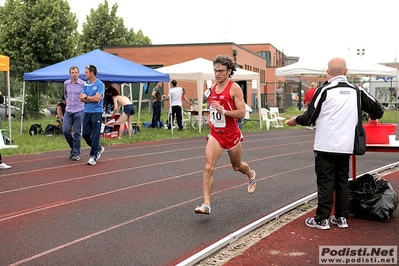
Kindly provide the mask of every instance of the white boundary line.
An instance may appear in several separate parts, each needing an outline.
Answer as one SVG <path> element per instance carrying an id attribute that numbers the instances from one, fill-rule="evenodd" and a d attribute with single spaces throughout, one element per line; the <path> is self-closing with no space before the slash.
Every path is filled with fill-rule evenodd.
<path id="1" fill-rule="evenodd" d="M 208 257 L 217 251 L 241 238 L 243 236 L 254 230 L 272 220 L 277 219 L 284 214 L 316 198 L 317 196 L 317 192 L 315 192 L 286 206 L 238 230 L 218 241 L 195 254 L 183 261 L 177 264 L 176 266 L 191 266 L 200 261 Z M 367 173 L 372 175 L 385 170 L 393 168 L 399 166 L 399 161 L 370 171 L 360 175 L 363 175 Z"/>

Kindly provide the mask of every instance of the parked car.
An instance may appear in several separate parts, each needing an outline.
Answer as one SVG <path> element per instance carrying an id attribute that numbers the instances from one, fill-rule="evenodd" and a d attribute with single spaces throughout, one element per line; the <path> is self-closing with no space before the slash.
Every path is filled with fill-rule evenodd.
<path id="1" fill-rule="evenodd" d="M 4 104 L 0 104 L 0 115 L 3 121 L 4 120 L 5 120 L 8 115 L 8 106 Z M 19 108 L 11 105 L 11 116 L 14 118 L 16 114 L 19 110 Z"/>

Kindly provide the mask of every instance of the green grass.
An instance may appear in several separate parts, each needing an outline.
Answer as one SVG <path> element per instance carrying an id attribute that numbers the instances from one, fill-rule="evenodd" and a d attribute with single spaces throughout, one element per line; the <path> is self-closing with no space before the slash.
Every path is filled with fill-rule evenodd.
<path id="1" fill-rule="evenodd" d="M 15 144 L 19 147 L 15 149 L 6 149 L 0 150 L 3 156 L 19 154 L 37 153 L 41 152 L 59 150 L 65 150 L 69 152 L 69 148 L 63 135 L 52 136 L 38 135 L 33 136 L 29 135 L 29 129 L 32 124 L 37 123 L 41 123 L 43 131 L 48 124 L 54 124 L 57 120 L 53 117 L 49 117 L 39 120 L 34 120 L 23 122 L 23 131 L 20 135 L 20 121 L 17 117 L 12 123 L 12 138 Z M 208 134 L 209 130 L 204 127 L 200 134 L 197 127 L 196 129 L 189 126 L 185 130 L 181 131 L 174 130 L 172 135 L 170 130 L 160 129 L 145 128 L 141 126 L 139 131 L 130 138 L 125 136 L 121 139 L 101 139 L 101 145 L 108 146 L 118 144 L 140 142 L 152 141 L 168 139 L 204 137 Z M 379 121 L 382 123 L 398 123 L 399 112 L 395 111 L 385 111 L 383 118 Z M 283 117 L 290 118 L 301 114 L 304 112 L 297 110 L 294 106 L 285 110 L 285 112 L 280 114 Z M 247 122 L 242 128 L 243 133 L 248 132 L 257 132 L 266 130 L 264 125 L 261 131 L 259 127 Z M 151 114 L 145 112 L 141 114 L 141 122 L 151 121 Z M 162 112 L 161 120 L 165 121 L 167 116 L 167 111 Z M 8 122 L 3 120 L 2 129 L 8 129 Z M 88 147 L 82 138 L 82 148 Z M 258 114 L 251 114 L 251 117 L 258 119 Z M 288 129 L 292 127 L 284 125 L 284 129 Z M 273 130 L 282 130 L 280 129 L 270 129 Z M 137 119 L 136 115 L 133 120 Z"/>

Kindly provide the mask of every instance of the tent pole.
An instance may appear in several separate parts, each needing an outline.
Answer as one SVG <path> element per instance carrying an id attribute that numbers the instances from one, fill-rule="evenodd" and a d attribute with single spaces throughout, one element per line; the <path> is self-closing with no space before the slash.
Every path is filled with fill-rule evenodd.
<path id="1" fill-rule="evenodd" d="M 22 101 L 21 116 L 20 132 L 20 134 L 22 134 L 23 124 L 24 115 L 24 111 L 25 95 L 25 80 L 23 83 Z"/>
<path id="2" fill-rule="evenodd" d="M 171 94 L 170 81 L 168 82 L 168 86 L 169 92 L 168 90 L 169 103 L 168 120 L 166 121 L 168 121 L 167 125 L 165 126 L 168 126 L 168 122 L 169 123 L 171 127 L 171 132 L 173 135 L 173 126 L 174 118 L 172 117 L 172 113 L 171 98 Z"/>
<path id="3" fill-rule="evenodd" d="M 202 127 L 202 114 L 203 96 L 203 92 L 204 80 L 202 77 L 198 80 L 197 81 L 197 85 L 198 103 L 198 119 L 199 133 L 201 133 Z"/>
<path id="4" fill-rule="evenodd" d="M 143 83 L 140 83 L 139 97 L 138 112 L 138 123 L 140 123 L 141 115 L 141 105 L 142 101 L 143 87 Z"/>
<path id="5" fill-rule="evenodd" d="M 11 141 L 12 139 L 11 122 L 11 100 L 10 83 L 10 72 L 8 69 L 7 74 L 7 79 L 8 95 L 8 111 L 9 127 L 9 137 Z"/>
<path id="6" fill-rule="evenodd" d="M 257 82 L 257 96 L 258 100 L 257 98 L 258 111 L 259 119 L 260 129 L 262 129 L 262 122 L 261 118 L 262 120 L 261 113 L 261 96 L 260 98 L 261 94 L 260 90 L 261 88 L 260 83 L 260 79 L 258 79 Z"/>
<path id="7" fill-rule="evenodd" d="M 399 74 L 399 70 L 397 70 L 396 77 L 396 90 L 398 93 L 398 82 Z M 398 113 L 399 107 L 397 103 L 396 108 L 397 113 L 396 111 L 397 123 L 398 121 Z M 397 101 L 399 97 L 398 96 L 397 94 L 396 96 L 396 101 Z"/>
<path id="8" fill-rule="evenodd" d="M 129 87 L 130 97 L 131 102 L 133 103 L 132 87 L 132 83 L 129 83 Z"/>

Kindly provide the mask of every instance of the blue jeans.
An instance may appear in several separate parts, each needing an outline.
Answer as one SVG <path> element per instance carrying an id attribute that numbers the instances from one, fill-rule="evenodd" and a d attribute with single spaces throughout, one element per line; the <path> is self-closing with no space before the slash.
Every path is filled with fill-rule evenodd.
<path id="1" fill-rule="evenodd" d="M 83 119 L 83 113 L 84 115 L 83 109 L 82 111 L 74 113 L 69 113 L 71 112 L 66 111 L 64 115 L 63 123 L 62 127 L 63 133 L 68 144 L 71 149 L 71 154 L 74 155 L 80 155 L 81 153 L 81 134 Z M 72 131 L 72 126 L 73 128 L 73 134 Z"/>
<path id="2" fill-rule="evenodd" d="M 87 145 L 91 147 L 90 153 L 90 157 L 95 157 L 96 159 L 98 151 L 101 149 L 100 140 L 100 133 L 102 121 L 102 113 L 84 113 L 83 126 L 83 131 L 82 135 L 87 144 Z"/>

